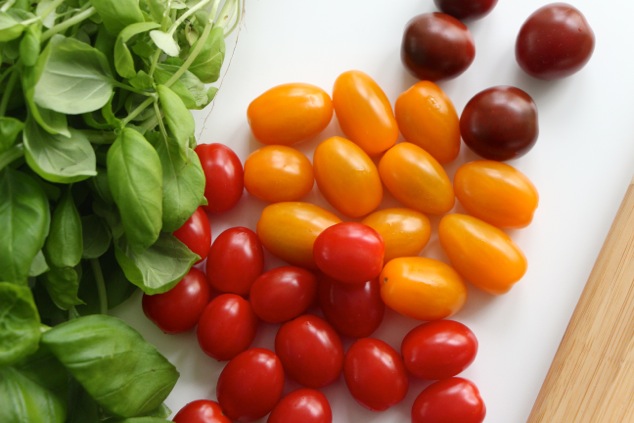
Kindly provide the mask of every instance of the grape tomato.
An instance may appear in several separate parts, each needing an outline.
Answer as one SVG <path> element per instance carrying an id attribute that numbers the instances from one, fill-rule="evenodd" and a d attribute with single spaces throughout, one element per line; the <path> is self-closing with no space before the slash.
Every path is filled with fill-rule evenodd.
<path id="1" fill-rule="evenodd" d="M 486 407 L 477 386 L 470 380 L 458 377 L 453 377 L 437 381 L 426 387 L 416 398 L 412 406 L 411 423 L 426 423 L 430 422 L 441 423 L 482 423 L 486 415 Z"/>
<path id="2" fill-rule="evenodd" d="M 497 3 L 497 0 L 434 0 L 435 5 L 439 8 L 439 10 L 461 20 L 479 19 L 490 13 Z"/>
<path id="3" fill-rule="evenodd" d="M 244 189 L 244 171 L 242 163 L 237 154 L 229 147 L 223 144 L 217 143 L 212 143 L 208 144 L 199 144 L 195 147 L 195 151 L 199 157 L 205 177 L 205 188 L 204 193 L 207 203 L 203 208 L 212 213 L 221 213 L 229 211 L 238 203 L 242 196 Z"/>
<path id="4" fill-rule="evenodd" d="M 200 257 L 197 263 L 201 262 L 207 257 L 211 244 L 212 235 L 210 223 L 206 212 L 203 207 L 198 207 L 194 212 L 181 227 L 174 231 L 173 235 L 186 245 L 189 249 Z"/>
<path id="5" fill-rule="evenodd" d="M 271 412 L 266 423 L 289 423 L 293 422 L 302 423 L 331 423 L 333 418 L 330 404 L 326 396 L 319 390 L 308 388 L 299 388 L 289 393 L 282 398 Z"/>
<path id="6" fill-rule="evenodd" d="M 231 423 L 231 420 L 223 414 L 220 405 L 215 401 L 204 399 L 200 399 L 189 402 L 179 410 L 173 419 L 173 423 Z"/>

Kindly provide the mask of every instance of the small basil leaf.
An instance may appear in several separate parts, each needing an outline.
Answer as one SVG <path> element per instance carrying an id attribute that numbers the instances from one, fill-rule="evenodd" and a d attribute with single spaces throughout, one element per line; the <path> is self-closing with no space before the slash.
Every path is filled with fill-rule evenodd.
<path id="1" fill-rule="evenodd" d="M 21 121 L 12 117 L 2 116 L 0 119 L 0 153 L 1 153 L 9 149 L 13 145 L 16 140 L 18 135 L 22 130 L 25 124 Z"/>
<path id="2" fill-rule="evenodd" d="M 102 256 L 109 248 L 111 244 L 112 235 L 107 225 L 104 220 L 95 215 L 89 215 L 81 218 L 83 241 L 83 248 L 82 259 L 93 259 Z"/>
<path id="3" fill-rule="evenodd" d="M 224 29 L 219 26 L 213 28 L 204 43 L 205 43 L 199 54 L 195 59 L 189 69 L 193 73 L 204 83 L 211 83 L 218 80 L 225 55 Z M 203 41 L 198 39 L 197 43 Z M 191 48 L 196 48 L 195 45 Z"/>
<path id="4" fill-rule="evenodd" d="M 159 103 L 169 130 L 176 141 L 181 148 L 181 152 L 184 154 L 190 138 L 194 136 L 195 128 L 195 123 L 194 118 L 183 102 L 180 97 L 169 88 L 163 85 L 158 85 L 157 90 L 159 97 Z"/>
<path id="5" fill-rule="evenodd" d="M 78 293 L 80 281 L 79 273 L 72 267 L 63 267 L 61 268 L 52 268 L 42 276 L 42 281 L 55 305 L 62 310 L 67 310 L 84 302 L 78 298 Z"/>
<path id="6" fill-rule="evenodd" d="M 48 263 L 55 267 L 61 268 L 66 267 L 72 267 L 78 264 L 82 257 L 83 249 L 83 240 L 81 219 L 78 212 L 70 189 L 67 189 L 53 210 L 49 234 L 44 247 L 44 252 L 46 256 Z"/>
<path id="7" fill-rule="evenodd" d="M 10 365 L 23 357 L 36 351 L 40 337 L 40 318 L 29 287 L 7 282 L 0 282 L 0 368 L 5 365 Z"/>
<path id="8" fill-rule="evenodd" d="M 90 0 L 91 5 L 96 9 L 109 33 L 115 36 L 126 27 L 131 24 L 144 21 L 144 17 L 139 5 L 139 0 Z"/>

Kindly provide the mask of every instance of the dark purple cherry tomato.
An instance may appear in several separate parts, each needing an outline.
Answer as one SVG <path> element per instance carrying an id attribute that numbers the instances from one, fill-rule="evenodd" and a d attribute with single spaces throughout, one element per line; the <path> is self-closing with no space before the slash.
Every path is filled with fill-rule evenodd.
<path id="1" fill-rule="evenodd" d="M 466 145 L 477 154 L 484 158 L 502 161 L 520 157 L 529 151 L 537 141 L 538 133 L 538 116 L 536 104 L 527 92 L 516 87 L 510 86 L 493 86 L 478 93 L 467 102 L 460 117 L 460 127 L 461 135 Z"/>
<path id="2" fill-rule="evenodd" d="M 478 389 L 474 383 L 464 378 L 452 377 L 435 382 L 424 389 L 416 398 L 412 406 L 411 423 L 453 423 L 457 422 L 464 423 L 483 423 L 486 413 L 486 408 Z"/>
<path id="3" fill-rule="evenodd" d="M 197 263 L 201 262 L 207 257 L 211 244 L 212 237 L 210 223 L 206 212 L 203 207 L 198 207 L 186 222 L 172 234 L 186 245 L 189 249 L 200 257 Z"/>
<path id="4" fill-rule="evenodd" d="M 199 399 L 188 403 L 180 409 L 173 419 L 173 423 L 231 423 L 231 420 L 224 415 L 219 404 L 215 401 L 204 399 Z"/>
<path id="5" fill-rule="evenodd" d="M 542 79 L 549 80 L 566 77 L 577 72 L 586 65 L 593 53 L 595 42 L 595 35 L 583 14 L 577 8 L 565 3 L 553 3 L 541 7 L 531 14 L 521 27 L 516 40 L 515 51 L 516 59 L 520 67 L 531 76 Z"/>
<path id="6" fill-rule="evenodd" d="M 211 298 L 211 289 L 204 273 L 196 268 L 191 268 L 189 272 L 171 289 L 167 292 L 153 295 L 144 294 L 142 300 L 142 308 L 146 316 L 165 333 L 180 333 L 192 329 L 198 322 L 200 317 Z"/>
<path id="7" fill-rule="evenodd" d="M 303 423 L 332 423 L 332 411 L 328 400 L 324 394 L 316 389 L 306 388 L 300 388 L 289 393 L 280 400 L 268 417 L 267 423 L 288 423 L 292 422 Z"/>
<path id="8" fill-rule="evenodd" d="M 497 3 L 497 0 L 434 0 L 435 5 L 443 12 L 462 20 L 465 19 L 478 19 L 483 17 L 489 13 L 494 8 Z"/>
<path id="9" fill-rule="evenodd" d="M 450 15 L 436 12 L 420 14 L 411 19 L 406 25 L 401 45 L 401 59 L 407 69 L 416 77 L 421 80 L 435 81 L 454 78 L 463 73 L 473 62 L 475 55 L 475 44 L 470 31 L 462 22 Z"/>
<path id="10" fill-rule="evenodd" d="M 302 315 L 313 303 L 316 297 L 317 289 L 317 279 L 313 272 L 300 267 L 287 265 L 275 268 L 262 273 L 255 281 L 251 287 L 249 299 L 256 315 L 262 320 L 269 323 L 281 323 Z"/>
<path id="11" fill-rule="evenodd" d="M 205 197 L 209 203 L 203 207 L 210 212 L 215 213 L 220 213 L 225 212 L 233 208 L 238 202 L 242 196 L 244 189 L 244 171 L 242 163 L 236 153 L 226 145 L 218 143 L 212 143 L 210 144 L 200 144 L 196 146 L 195 150 L 200 160 L 203 171 L 205 175 Z"/>
<path id="12" fill-rule="evenodd" d="M 253 230 L 245 227 L 238 226 L 224 230 L 212 243 L 206 262 L 206 272 L 209 282 L 213 288 L 220 292 L 230 292 L 245 296 L 249 293 L 251 286 L 257 277 L 263 272 L 264 264 L 264 257 L 263 248 L 257 235 Z"/>

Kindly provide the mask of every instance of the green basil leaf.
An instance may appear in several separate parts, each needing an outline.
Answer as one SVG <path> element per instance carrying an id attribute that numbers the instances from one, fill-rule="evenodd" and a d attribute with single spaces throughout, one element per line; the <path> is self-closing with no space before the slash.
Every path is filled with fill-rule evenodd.
<path id="1" fill-rule="evenodd" d="M 141 334 L 116 317 L 101 314 L 80 317 L 58 325 L 43 334 L 42 341 L 98 404 L 112 414 L 123 417 L 143 416 L 160 406 L 173 388 L 179 375 L 175 367 L 152 345 L 145 341 Z"/>
<path id="2" fill-rule="evenodd" d="M 66 370 L 50 351 L 49 349 L 41 344 L 36 352 L 25 357 L 11 367 L 18 371 L 24 376 L 55 394 L 61 399 L 65 400 L 67 390 L 69 386 L 69 375 Z"/>
<path id="3" fill-rule="evenodd" d="M 24 65 L 29 67 L 35 65 L 40 53 L 40 45 L 41 25 L 30 25 L 25 32 L 20 42 L 19 51 L 20 49 L 20 57 Z"/>
<path id="4" fill-rule="evenodd" d="M 44 274 L 42 278 L 43 283 L 52 300 L 59 309 L 67 310 L 84 302 L 78 298 L 78 293 L 80 281 L 79 273 L 72 267 L 63 267 L 61 268 L 53 268 Z"/>
<path id="5" fill-rule="evenodd" d="M 21 132 L 25 124 L 21 121 L 12 117 L 2 116 L 0 119 L 0 153 L 1 153 L 9 149 L 15 142 L 19 133 Z"/>
<path id="6" fill-rule="evenodd" d="M 156 46 L 169 56 L 175 57 L 179 55 L 180 49 L 179 45 L 172 35 L 163 31 L 157 30 L 153 30 L 148 33 Z"/>
<path id="7" fill-rule="evenodd" d="M 112 236 L 108 227 L 104 220 L 95 215 L 89 215 L 81 218 L 83 242 L 83 248 L 82 259 L 93 259 L 102 256 L 109 248 L 111 244 Z"/>
<path id="8" fill-rule="evenodd" d="M 179 96 L 187 109 L 201 110 L 209 104 L 211 100 L 208 94 L 209 88 L 195 75 L 189 71 L 185 71 L 169 88 Z M 165 63 L 161 63 L 156 67 L 154 76 L 157 84 L 165 84 L 181 66 Z"/>
<path id="9" fill-rule="evenodd" d="M 25 28 L 23 24 L 10 14 L 6 12 L 0 12 L 0 42 L 5 42 L 10 41 L 17 38 L 21 35 Z"/>
<path id="10" fill-rule="evenodd" d="M 121 31 L 117 37 L 114 47 L 114 60 L 115 68 L 118 74 L 125 78 L 131 78 L 135 76 L 136 72 L 133 57 L 126 43 L 134 36 L 160 27 L 160 24 L 156 22 L 138 22 L 127 26 Z"/>
<path id="11" fill-rule="evenodd" d="M 26 67 L 21 74 L 23 92 L 28 106 L 28 110 L 31 117 L 47 132 L 51 134 L 59 134 L 70 138 L 70 134 L 68 127 L 67 118 L 65 114 L 56 112 L 39 106 L 34 100 L 35 84 L 38 78 L 38 70 L 33 67 Z"/>
<path id="12" fill-rule="evenodd" d="M 158 85 L 157 90 L 159 97 L 159 103 L 169 130 L 176 141 L 181 148 L 181 152 L 185 155 L 185 150 L 189 143 L 189 139 L 194 136 L 195 130 L 195 122 L 192 114 L 185 105 L 178 95 L 174 93 L 171 89 L 163 85 Z"/>
<path id="13" fill-rule="evenodd" d="M 208 37 L 204 42 L 204 46 L 189 68 L 189 70 L 197 76 L 203 83 L 211 83 L 218 80 L 225 55 L 224 29 L 218 25 L 212 29 Z M 191 47 L 196 48 L 195 45 Z"/>
<path id="14" fill-rule="evenodd" d="M 28 276 L 32 277 L 36 277 L 44 273 L 50 269 L 46 261 L 46 259 L 41 249 L 36 255 L 33 260 L 30 267 L 29 271 Z"/>
<path id="15" fill-rule="evenodd" d="M 107 30 L 110 34 L 115 36 L 128 25 L 144 21 L 144 17 L 139 5 L 139 0 L 90 0 L 91 5 L 95 8 L 102 19 Z"/>
<path id="16" fill-rule="evenodd" d="M 55 267 L 61 268 L 66 267 L 72 267 L 78 264 L 82 257 L 83 249 L 83 243 L 81 219 L 77 210 L 71 190 L 67 189 L 52 212 L 52 217 L 49 234 L 44 247 L 44 252 L 46 256 L 48 263 Z"/>
<path id="17" fill-rule="evenodd" d="M 38 313 L 31 291 L 29 287 L 7 282 L 0 282 L 0 367 L 14 363 L 23 357 L 36 351 L 40 337 L 40 321 Z"/>

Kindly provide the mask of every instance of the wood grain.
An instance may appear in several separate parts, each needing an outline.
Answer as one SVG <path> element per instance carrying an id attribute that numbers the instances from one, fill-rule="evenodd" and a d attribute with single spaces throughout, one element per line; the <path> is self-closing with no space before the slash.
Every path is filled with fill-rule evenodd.
<path id="1" fill-rule="evenodd" d="M 634 422 L 634 178 L 628 188 L 567 328 L 530 415 L 527 423 L 605 423 L 617 423 Z"/>

